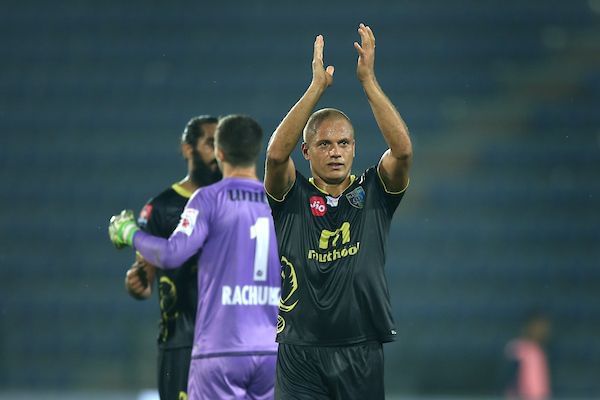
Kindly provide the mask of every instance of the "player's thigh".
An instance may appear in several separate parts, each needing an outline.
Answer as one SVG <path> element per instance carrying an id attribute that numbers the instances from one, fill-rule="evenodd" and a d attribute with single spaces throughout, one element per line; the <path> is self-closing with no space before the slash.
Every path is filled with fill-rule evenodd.
<path id="1" fill-rule="evenodd" d="M 378 343 L 363 343 L 357 345 L 340 347 L 322 348 L 326 352 L 324 356 L 328 364 L 326 370 L 330 399 L 359 400 L 363 399 L 380 400 L 385 399 L 384 384 L 384 362 L 382 345 Z"/>
<path id="2" fill-rule="evenodd" d="M 280 343 L 278 351 L 276 371 L 275 398 L 278 400 L 322 400 L 329 399 L 321 368 L 315 356 L 315 348 L 308 346 L 299 346 Z"/>
<path id="3" fill-rule="evenodd" d="M 188 384 L 188 394 L 189 400 L 206 400 L 223 399 L 240 400 L 246 398 L 247 384 L 251 376 L 251 361 L 249 357 L 241 356 L 230 356 L 226 357 L 212 357 L 193 359 L 191 363 Z"/>
<path id="4" fill-rule="evenodd" d="M 274 398 L 275 373 L 277 356 L 273 354 L 271 355 L 261 355 L 251 356 L 253 361 L 253 371 L 250 382 L 248 384 L 247 397 L 252 400 L 270 400 Z"/>
<path id="5" fill-rule="evenodd" d="M 179 349 L 159 350 L 158 365 L 158 387 L 161 400 L 172 400 L 170 399 L 185 400 L 187 397 L 188 375 L 191 356 L 191 348 L 177 348 Z"/>

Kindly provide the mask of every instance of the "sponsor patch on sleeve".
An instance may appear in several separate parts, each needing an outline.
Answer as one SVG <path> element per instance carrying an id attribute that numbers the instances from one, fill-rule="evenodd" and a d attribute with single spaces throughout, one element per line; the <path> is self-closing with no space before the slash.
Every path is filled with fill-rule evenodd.
<path id="1" fill-rule="evenodd" d="M 141 211 L 138 218 L 138 225 L 143 226 L 147 225 L 148 221 L 149 220 L 152 213 L 153 208 L 153 204 L 146 204 L 142 210 Z"/>
<path id="2" fill-rule="evenodd" d="M 199 211 L 195 209 L 191 208 L 186 208 L 183 212 L 179 223 L 174 233 L 181 232 L 188 236 L 190 236 L 195 226 L 197 218 Z"/>

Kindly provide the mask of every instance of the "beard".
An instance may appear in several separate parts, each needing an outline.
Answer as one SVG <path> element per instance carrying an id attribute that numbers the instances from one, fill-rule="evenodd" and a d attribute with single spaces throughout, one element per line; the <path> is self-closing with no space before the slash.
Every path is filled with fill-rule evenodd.
<path id="1" fill-rule="evenodd" d="M 192 154 L 193 160 L 193 169 L 190 174 L 190 177 L 193 183 L 200 187 L 210 185 L 222 179 L 222 174 L 218 167 L 216 159 L 212 160 L 209 165 L 205 164 L 200 155 L 195 149 Z"/>

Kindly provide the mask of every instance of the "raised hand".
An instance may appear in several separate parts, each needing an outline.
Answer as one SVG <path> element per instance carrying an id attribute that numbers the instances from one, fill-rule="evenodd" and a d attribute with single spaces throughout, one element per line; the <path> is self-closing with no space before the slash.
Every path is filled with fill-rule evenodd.
<path id="1" fill-rule="evenodd" d="M 133 211 L 129 210 L 123 210 L 119 215 L 115 215 L 111 217 L 108 230 L 110 239 L 117 249 L 132 245 L 133 236 L 139 229 L 136 224 Z"/>
<path id="2" fill-rule="evenodd" d="M 370 27 L 360 23 L 358 30 L 361 40 L 361 44 L 354 42 L 354 46 L 358 52 L 357 75 L 358 80 L 362 83 L 375 78 L 374 66 L 375 56 L 375 37 Z"/>
<path id="3" fill-rule="evenodd" d="M 324 67 L 323 54 L 324 40 L 322 35 L 318 35 L 315 40 L 314 45 L 312 68 L 313 75 L 312 82 L 320 87 L 325 88 L 332 84 L 333 80 L 334 67 L 330 66 Z"/>

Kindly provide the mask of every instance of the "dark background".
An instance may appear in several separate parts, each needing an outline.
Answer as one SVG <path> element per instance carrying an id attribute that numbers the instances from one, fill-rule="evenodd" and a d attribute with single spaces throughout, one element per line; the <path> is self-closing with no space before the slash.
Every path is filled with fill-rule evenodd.
<path id="1" fill-rule="evenodd" d="M 388 276 L 400 340 L 385 347 L 387 392 L 417 395 L 495 395 L 504 344 L 517 333 L 525 315 L 534 308 L 547 311 L 555 324 L 549 350 L 555 395 L 592 397 L 600 394 L 600 4 L 598 0 L 501 1 L 259 1 L 240 2 L 76 1 L 4 1 L 0 15 L 0 266 L 0 388 L 15 390 L 131 390 L 154 386 L 158 311 L 156 300 L 136 302 L 123 291 L 124 272 L 132 260 L 132 251 L 115 251 L 107 237 L 108 217 L 125 207 L 139 210 L 145 201 L 186 174 L 178 143 L 184 125 L 193 115 L 243 113 L 256 117 L 268 136 L 309 84 L 313 37 L 325 35 L 325 62 L 336 66 L 335 81 L 318 106 L 344 109 L 354 123 L 357 137 L 356 173 L 375 163 L 386 148 L 355 75 L 357 24 L 363 21 L 373 27 L 377 40 L 376 72 L 380 83 L 408 123 L 415 149 L 410 189 L 395 216 L 389 243 Z M 308 167 L 297 152 L 295 158 L 305 173 Z"/>

